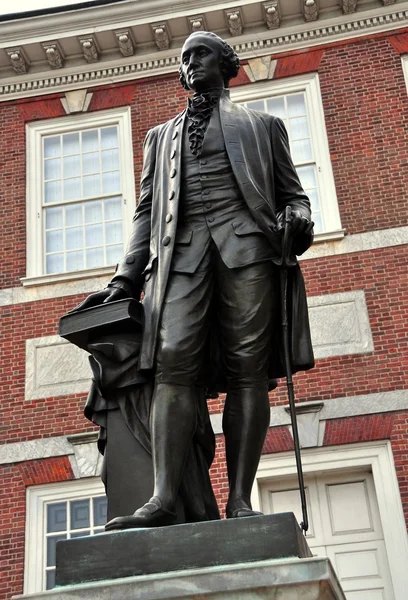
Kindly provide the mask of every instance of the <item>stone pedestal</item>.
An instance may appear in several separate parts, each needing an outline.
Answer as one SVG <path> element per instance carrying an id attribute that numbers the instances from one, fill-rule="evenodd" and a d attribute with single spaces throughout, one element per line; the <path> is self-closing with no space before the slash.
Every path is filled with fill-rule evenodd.
<path id="1" fill-rule="evenodd" d="M 101 581 L 58 588 L 54 590 L 37 594 L 16 597 L 14 600 L 165 600 L 278 600 L 346 600 L 328 559 L 322 558 L 292 559 L 294 558 L 195 569 Z"/>

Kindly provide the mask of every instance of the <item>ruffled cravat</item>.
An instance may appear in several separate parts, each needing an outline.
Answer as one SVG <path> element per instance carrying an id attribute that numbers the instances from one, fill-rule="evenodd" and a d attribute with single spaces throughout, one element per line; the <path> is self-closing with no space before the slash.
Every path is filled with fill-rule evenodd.
<path id="1" fill-rule="evenodd" d="M 204 138 L 212 113 L 214 107 L 217 103 L 221 94 L 222 90 L 215 90 L 199 94 L 195 94 L 192 99 L 188 99 L 187 117 L 188 119 L 188 135 L 191 153 L 197 156 L 201 154 Z"/>

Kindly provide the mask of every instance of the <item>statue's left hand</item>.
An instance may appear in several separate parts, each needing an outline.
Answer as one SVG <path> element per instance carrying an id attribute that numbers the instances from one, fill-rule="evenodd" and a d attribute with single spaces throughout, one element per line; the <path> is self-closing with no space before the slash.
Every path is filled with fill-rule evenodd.
<path id="1" fill-rule="evenodd" d="M 314 222 L 309 219 L 302 214 L 299 210 L 292 210 L 291 217 L 290 229 L 290 233 L 294 238 L 302 234 L 310 234 L 312 231 L 314 226 Z M 279 219 L 282 230 L 284 227 L 284 214 Z"/>
<path id="2" fill-rule="evenodd" d="M 77 312 L 86 309 L 105 303 L 111 302 L 123 299 L 129 296 L 127 293 L 122 287 L 115 287 L 111 286 L 90 295 L 78 305 L 69 311 L 69 313 Z"/>

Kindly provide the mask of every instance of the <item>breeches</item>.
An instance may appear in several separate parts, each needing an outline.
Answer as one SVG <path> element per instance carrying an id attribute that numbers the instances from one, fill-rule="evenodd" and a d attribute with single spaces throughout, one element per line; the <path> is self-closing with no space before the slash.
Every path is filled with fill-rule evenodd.
<path id="1" fill-rule="evenodd" d="M 269 261 L 230 270 L 224 265 L 216 247 L 212 244 L 195 274 L 171 273 L 167 287 L 158 339 L 156 361 L 156 377 L 159 382 L 174 383 L 181 385 L 198 385 L 208 349 L 209 332 L 217 336 L 223 372 L 229 389 L 253 387 L 268 381 L 268 362 L 271 346 L 275 337 L 278 307 L 276 267 Z"/>

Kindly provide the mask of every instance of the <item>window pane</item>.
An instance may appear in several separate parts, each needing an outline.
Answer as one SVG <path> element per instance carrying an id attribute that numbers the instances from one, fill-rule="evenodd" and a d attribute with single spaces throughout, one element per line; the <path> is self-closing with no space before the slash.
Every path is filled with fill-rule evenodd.
<path id="1" fill-rule="evenodd" d="M 297 172 L 305 190 L 316 188 L 316 182 L 315 165 L 310 166 L 298 167 Z"/>
<path id="2" fill-rule="evenodd" d="M 46 256 L 46 274 L 56 273 L 60 273 L 64 271 L 64 259 L 63 254 L 55 254 Z"/>
<path id="3" fill-rule="evenodd" d="M 110 220 L 117 219 L 122 217 L 122 201 L 120 197 L 115 198 L 106 199 L 104 203 L 105 211 L 105 219 Z"/>
<path id="4" fill-rule="evenodd" d="M 258 100 L 254 101 L 248 102 L 247 101 L 246 106 L 249 108 L 253 110 L 262 111 L 260 112 L 265 112 L 265 105 L 263 100 Z"/>
<path id="5" fill-rule="evenodd" d="M 65 540 L 67 538 L 66 534 L 62 534 L 64 535 L 51 536 L 47 538 L 47 549 L 46 566 L 56 566 L 56 543 L 61 540 Z"/>
<path id="6" fill-rule="evenodd" d="M 117 126 L 113 127 L 101 128 L 101 145 L 102 149 L 117 147 L 118 145 Z"/>
<path id="7" fill-rule="evenodd" d="M 86 250 L 86 268 L 94 268 L 99 267 L 104 265 L 104 261 L 103 248 L 101 247 L 99 248 L 94 248 Z"/>
<path id="8" fill-rule="evenodd" d="M 79 133 L 71 133 L 63 135 L 63 154 L 65 155 L 72 154 L 78 154 L 80 149 L 79 144 Z"/>
<path id="9" fill-rule="evenodd" d="M 102 221 L 102 201 L 95 201 L 93 202 L 89 202 L 85 203 L 85 223 L 93 223 Z"/>
<path id="10" fill-rule="evenodd" d="M 84 268 L 83 254 L 83 250 L 79 252 L 67 252 L 66 257 L 66 270 L 69 271 L 73 271 L 80 270 Z"/>
<path id="11" fill-rule="evenodd" d="M 80 178 L 75 178 L 71 179 L 64 179 L 64 200 L 80 199 L 81 195 L 81 182 Z"/>
<path id="12" fill-rule="evenodd" d="M 71 529 L 82 529 L 90 526 L 90 513 L 89 498 L 84 500 L 80 500 L 74 501 L 70 503 L 71 517 Z"/>
<path id="13" fill-rule="evenodd" d="M 291 151 L 293 160 L 295 164 L 301 162 L 312 161 L 312 152 L 310 140 L 306 139 L 307 140 L 293 141 L 291 145 Z"/>
<path id="14" fill-rule="evenodd" d="M 83 247 L 83 231 L 82 227 L 76 227 L 74 228 L 70 228 L 66 229 L 66 249 L 71 250 L 78 249 Z"/>
<path id="15" fill-rule="evenodd" d="M 102 526 L 106 524 L 107 516 L 107 498 L 105 496 L 101 497 L 93 498 L 94 523 L 95 526 Z"/>
<path id="16" fill-rule="evenodd" d="M 99 246 L 103 244 L 103 232 L 102 225 L 100 224 L 98 225 L 92 225 L 86 226 L 85 231 L 86 247 Z"/>
<path id="17" fill-rule="evenodd" d="M 45 203 L 61 202 L 61 181 L 57 180 L 58 181 L 45 182 Z"/>
<path id="18" fill-rule="evenodd" d="M 311 137 L 310 136 L 308 123 L 306 115 L 303 117 L 293 118 L 289 120 L 289 124 L 290 132 L 292 140 L 298 140 Z"/>
<path id="19" fill-rule="evenodd" d="M 267 100 L 267 112 L 272 115 L 276 116 L 282 119 L 286 119 L 287 116 L 285 106 L 284 97 L 278 97 L 276 98 L 271 98 Z"/>
<path id="20" fill-rule="evenodd" d="M 111 246 L 108 246 L 106 250 L 107 258 L 107 264 L 110 265 L 114 265 L 123 257 L 124 251 L 123 244 L 119 245 Z"/>
<path id="21" fill-rule="evenodd" d="M 57 252 L 63 250 L 63 230 L 61 229 L 59 230 L 52 230 L 46 232 L 46 253 Z"/>
<path id="22" fill-rule="evenodd" d="M 47 507 L 47 532 L 52 532 L 65 531 L 67 527 L 67 523 L 66 502 L 60 502 L 62 503 L 48 504 Z"/>
<path id="23" fill-rule="evenodd" d="M 83 221 L 82 208 L 82 204 L 74 204 L 65 207 L 65 214 L 66 226 L 70 226 L 81 225 Z"/>
<path id="24" fill-rule="evenodd" d="M 90 131 L 86 131 L 82 133 L 82 152 L 92 152 L 97 151 L 99 147 L 98 130 L 92 130 Z"/>
<path id="25" fill-rule="evenodd" d="M 99 173 L 100 169 L 99 160 L 99 152 L 83 154 L 82 159 L 83 169 L 83 173 L 86 174 Z"/>
<path id="26" fill-rule="evenodd" d="M 115 222 L 110 222 L 106 224 L 105 229 L 105 238 L 107 244 L 116 244 L 122 242 L 122 221 L 113 221 Z"/>
<path id="27" fill-rule="evenodd" d="M 321 233 L 323 230 L 323 226 L 322 217 L 320 213 L 314 213 L 316 214 L 312 214 L 312 216 L 314 223 L 315 223 L 314 228 L 315 233 Z"/>
<path id="28" fill-rule="evenodd" d="M 115 171 L 113 172 L 103 173 L 102 177 L 103 183 L 103 194 L 111 193 L 120 192 L 120 184 L 119 171 Z"/>
<path id="29" fill-rule="evenodd" d="M 305 100 L 303 92 L 302 94 L 296 94 L 287 96 L 288 113 L 289 117 L 295 117 L 302 116 L 306 115 L 306 107 Z"/>
<path id="30" fill-rule="evenodd" d="M 45 211 L 46 225 L 46 229 L 52 229 L 62 227 L 63 222 L 62 217 L 62 207 L 53 207 L 51 208 L 47 208 Z"/>
<path id="31" fill-rule="evenodd" d="M 44 169 L 44 176 L 45 180 L 56 179 L 61 178 L 61 161 L 60 157 L 55 159 L 51 159 L 45 160 Z"/>
<path id="32" fill-rule="evenodd" d="M 61 153 L 60 136 L 53 136 L 44 138 L 44 154 L 45 158 L 53 157 L 56 156 L 60 156 Z"/>
<path id="33" fill-rule="evenodd" d="M 90 196 L 98 196 L 100 193 L 100 175 L 91 175 L 83 177 L 83 194 L 85 197 Z"/>
<path id="34" fill-rule="evenodd" d="M 76 177 L 80 176 L 80 155 L 71 155 L 73 156 L 65 157 L 63 160 L 64 178 L 72 177 Z"/>
<path id="35" fill-rule="evenodd" d="M 312 217 L 313 219 L 315 213 L 320 211 L 320 206 L 317 189 L 312 189 L 307 191 L 307 194 L 311 203 Z"/>
<path id="36" fill-rule="evenodd" d="M 102 170 L 105 171 L 119 169 L 119 153 L 118 149 L 114 149 L 110 150 L 104 150 L 102 153 Z"/>
<path id="37" fill-rule="evenodd" d="M 46 590 L 49 590 L 54 588 L 55 586 L 55 571 L 54 569 L 46 572 Z"/>

